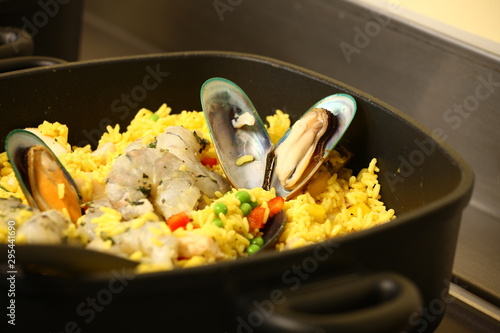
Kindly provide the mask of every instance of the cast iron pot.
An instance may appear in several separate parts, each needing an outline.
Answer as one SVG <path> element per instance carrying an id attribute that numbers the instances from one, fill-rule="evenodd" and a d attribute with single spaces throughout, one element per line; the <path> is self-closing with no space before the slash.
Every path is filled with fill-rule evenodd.
<path id="1" fill-rule="evenodd" d="M 201 109 L 199 94 L 202 83 L 210 77 L 219 76 L 233 80 L 245 90 L 263 117 L 279 108 L 296 118 L 321 97 L 340 92 L 351 94 L 358 103 L 357 115 L 341 143 L 356 154 L 348 166 L 357 172 L 375 156 L 378 160 L 382 199 L 388 207 L 394 208 L 398 218 L 392 222 L 314 245 L 280 253 L 272 251 L 246 259 L 181 270 L 138 275 L 122 270 L 88 276 L 51 276 L 23 271 L 21 262 L 15 280 L 15 328 L 24 331 L 77 332 L 142 332 L 155 330 L 197 332 L 279 332 L 431 332 L 439 325 L 449 299 L 447 295 L 462 210 L 469 200 L 473 181 L 472 171 L 453 150 L 407 116 L 373 97 L 337 81 L 273 59 L 236 53 L 190 52 L 111 59 L 102 61 L 67 64 L 0 75 L 0 108 L 3 120 L 0 124 L 0 137 L 4 138 L 10 130 L 39 124 L 44 120 L 61 122 L 70 126 L 69 139 L 72 144 L 95 144 L 107 125 L 118 123 L 124 128 L 141 106 L 155 111 L 164 101 L 176 111 Z M 10 286 L 4 275 L 1 280 L 4 294 Z"/>
<path id="2" fill-rule="evenodd" d="M 67 61 L 57 58 L 42 56 L 33 56 L 34 42 L 32 38 L 27 32 L 22 29 L 14 27 L 4 27 L 0 26 L 0 73 L 4 73 L 24 69 L 54 65 L 64 63 Z"/>
<path id="3" fill-rule="evenodd" d="M 70 61 L 74 61 L 78 59 L 84 2 L 84 0 L 0 0 L 0 25 L 18 28 L 24 30 L 34 41 L 33 53 L 35 56 L 54 57 Z"/>

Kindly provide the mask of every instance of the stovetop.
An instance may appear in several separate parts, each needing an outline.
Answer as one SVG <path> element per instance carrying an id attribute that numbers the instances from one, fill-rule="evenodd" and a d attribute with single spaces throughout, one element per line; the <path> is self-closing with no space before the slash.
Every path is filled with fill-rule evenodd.
<path id="1" fill-rule="evenodd" d="M 282 2 L 277 0 L 262 2 L 235 2 L 231 9 L 220 14 L 211 2 L 194 1 L 142 2 L 140 6 L 122 5 L 120 1 L 100 2 L 96 0 L 86 0 L 80 60 L 160 52 L 199 50 L 222 50 L 254 53 L 276 58 L 316 71 L 344 82 L 371 94 L 405 112 L 432 130 L 442 129 L 447 134 L 447 140 L 475 169 L 476 183 L 470 204 L 464 211 L 453 271 L 453 283 L 449 292 L 453 298 L 438 329 L 437 333 L 500 332 L 500 241 L 500 193 L 497 189 L 500 184 L 500 111 L 500 54 L 470 44 L 470 39 L 463 41 L 398 16 L 398 7 L 379 7 L 377 11 L 348 2 L 334 2 L 325 0 Z M 481 84 L 491 91 L 487 98 L 478 99 L 478 106 L 470 104 Z M 374 25 L 364 42 L 355 35 L 361 29 L 369 29 Z M 457 105 L 467 108 L 460 113 L 455 112 Z M 136 17 L 149 17 L 147 25 Z M 249 33 L 249 27 L 256 30 Z"/>

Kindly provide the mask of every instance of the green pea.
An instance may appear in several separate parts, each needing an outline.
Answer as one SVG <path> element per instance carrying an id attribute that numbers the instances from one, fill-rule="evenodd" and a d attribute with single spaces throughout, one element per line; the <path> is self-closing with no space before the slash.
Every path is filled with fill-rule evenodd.
<path id="1" fill-rule="evenodd" d="M 262 237 L 257 237 L 251 240 L 251 244 L 255 244 L 259 246 L 260 247 L 262 247 L 264 245 L 264 241 Z"/>
<path id="2" fill-rule="evenodd" d="M 226 215 L 228 210 L 227 206 L 223 203 L 219 203 L 221 202 L 215 204 L 213 210 L 216 216 L 219 216 L 220 212 L 221 213 L 225 215 Z"/>
<path id="3" fill-rule="evenodd" d="M 246 191 L 240 191 L 236 193 L 235 196 L 241 203 L 249 203 L 251 202 L 251 198 L 250 194 Z"/>
<path id="4" fill-rule="evenodd" d="M 151 120 L 155 122 L 159 119 L 159 116 L 155 113 L 154 113 L 148 118 Z"/>
<path id="5" fill-rule="evenodd" d="M 240 208 L 244 216 L 247 216 L 252 210 L 252 206 L 248 203 L 245 202 L 240 205 Z"/>
<path id="6" fill-rule="evenodd" d="M 255 253 L 259 250 L 260 250 L 260 246 L 259 246 L 255 244 L 250 244 L 247 249 L 246 252 L 250 255 L 251 255 Z"/>
<path id="7" fill-rule="evenodd" d="M 252 206 L 252 209 L 256 208 L 258 205 L 259 204 L 255 201 L 250 201 L 250 205 Z"/>
<path id="8" fill-rule="evenodd" d="M 215 218 L 212 220 L 212 224 L 213 224 L 218 227 L 221 228 L 224 226 L 223 223 L 223 221 L 219 218 Z"/>

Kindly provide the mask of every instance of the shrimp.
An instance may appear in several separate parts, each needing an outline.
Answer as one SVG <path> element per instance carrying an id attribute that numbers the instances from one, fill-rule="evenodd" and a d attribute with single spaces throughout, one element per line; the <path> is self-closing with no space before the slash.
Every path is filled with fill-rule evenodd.
<path id="1" fill-rule="evenodd" d="M 95 236 L 87 246 L 88 249 L 111 253 L 119 256 L 123 256 L 127 257 L 139 252 L 142 256 L 138 259 L 144 263 L 162 264 L 166 270 L 174 267 L 174 260 L 178 255 L 178 242 L 177 237 L 163 233 L 161 228 L 166 226 L 164 221 L 147 220 L 141 227 L 134 227 L 135 220 L 122 222 L 120 225 L 127 230 L 106 239 Z M 111 246 L 107 243 L 108 239 L 112 242 Z"/>
<path id="2" fill-rule="evenodd" d="M 226 192 L 230 189 L 229 184 L 226 179 L 217 173 L 209 170 L 201 164 L 198 154 L 202 149 L 201 139 L 189 130 L 179 126 L 171 126 L 156 138 L 156 146 L 141 147 L 138 141 L 132 143 L 133 149 L 127 148 L 124 153 L 116 159 L 108 175 L 106 183 L 106 193 L 113 207 L 119 211 L 125 220 L 135 218 L 147 212 L 157 211 L 166 219 L 175 214 L 183 211 L 188 212 L 196 208 L 203 193 L 214 199 L 217 191 Z"/>
<path id="3" fill-rule="evenodd" d="M 93 240 L 96 236 L 95 230 L 97 225 L 94 223 L 92 223 L 92 219 L 101 216 L 104 212 L 99 208 L 103 207 L 107 207 L 111 208 L 112 206 L 110 201 L 106 198 L 103 198 L 87 203 L 87 208 L 84 215 L 79 219 L 77 224 L 78 228 L 78 231 L 88 239 Z"/>
<path id="4" fill-rule="evenodd" d="M 30 218 L 35 214 L 35 210 L 29 206 L 25 204 L 23 204 L 21 200 L 15 197 L 11 197 L 9 198 L 0 198 L 0 226 L 5 226 L 6 227 L 9 221 L 14 221 L 18 225 L 23 223 Z"/>
<path id="5" fill-rule="evenodd" d="M 24 204 L 18 198 L 10 198 L 6 199 L 0 199 L 0 211 L 2 212 L 0 220 L 0 225 L 6 228 L 9 221 L 15 221 L 16 225 L 16 229 L 17 239 L 24 239 L 25 243 L 38 244 L 60 244 L 64 243 L 65 236 L 65 232 L 72 223 L 70 220 L 65 217 L 62 213 L 57 210 L 48 210 L 43 212 Z"/>
<path id="6" fill-rule="evenodd" d="M 204 147 L 208 142 L 204 141 L 196 132 L 193 132 L 181 126 L 172 126 L 167 128 L 165 132 L 157 136 L 156 143 L 156 148 L 165 149 L 176 156 L 184 162 L 190 171 L 194 174 L 197 185 L 202 192 L 210 198 L 214 198 L 217 191 L 223 193 L 227 192 L 230 188 L 228 181 L 218 173 L 211 171 L 201 164 L 198 154 L 202 151 Z"/>
<path id="7" fill-rule="evenodd" d="M 66 218 L 64 216 L 59 210 L 48 210 L 35 215 L 19 227 L 19 235 L 24 235 L 27 243 L 48 244 L 64 244 L 65 235 L 64 231 L 67 230 L 72 222 Z"/>
<path id="8" fill-rule="evenodd" d="M 205 235 L 200 234 L 196 234 L 192 232 L 187 232 L 186 235 L 178 238 L 178 251 L 179 257 L 184 258 L 190 258 L 194 256 L 204 256 L 210 258 L 219 259 L 223 257 L 223 253 L 221 251 L 219 247 L 212 237 Z"/>
<path id="9" fill-rule="evenodd" d="M 145 148 L 141 149 L 135 149 L 123 154 L 116 159 L 108 176 L 106 184 L 106 193 L 113 207 L 119 211 L 125 220 L 129 220 L 149 212 L 154 212 L 156 208 L 166 219 L 172 215 L 182 211 L 190 211 L 195 208 L 200 197 L 200 191 L 195 185 L 196 181 L 192 173 L 180 170 L 183 162 L 172 154 L 152 148 Z"/>

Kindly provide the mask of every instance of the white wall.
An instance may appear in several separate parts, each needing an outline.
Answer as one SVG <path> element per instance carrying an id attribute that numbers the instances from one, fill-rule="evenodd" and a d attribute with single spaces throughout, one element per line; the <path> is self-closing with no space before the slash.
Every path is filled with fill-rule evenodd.
<path id="1" fill-rule="evenodd" d="M 402 18 L 441 32 L 455 38 L 493 53 L 500 55 L 500 1 L 496 0 L 385 0 L 349 0 L 353 2 L 362 3 Z"/>

